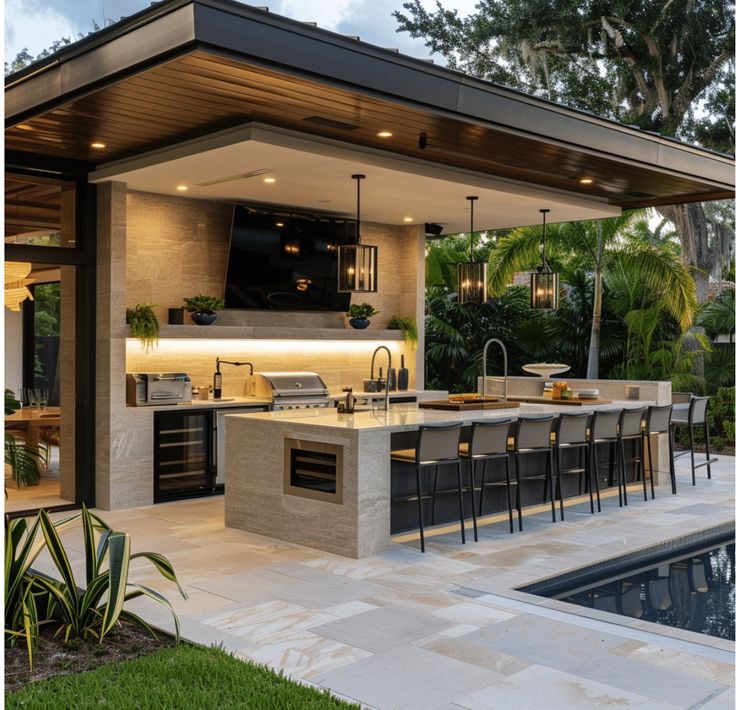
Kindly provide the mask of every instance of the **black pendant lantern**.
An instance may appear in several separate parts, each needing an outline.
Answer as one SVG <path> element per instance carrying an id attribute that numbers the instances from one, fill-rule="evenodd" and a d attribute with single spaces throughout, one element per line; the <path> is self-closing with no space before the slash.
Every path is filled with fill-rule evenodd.
<path id="1" fill-rule="evenodd" d="M 487 263 L 474 261 L 474 202 L 479 198 L 475 196 L 469 196 L 465 198 L 470 201 L 470 233 L 471 255 L 470 262 L 457 264 L 457 273 L 458 302 L 462 304 L 470 302 L 483 303 L 487 300 Z"/>
<path id="2" fill-rule="evenodd" d="M 546 214 L 551 210 L 547 209 L 539 209 L 543 217 L 542 250 L 542 260 L 541 265 L 537 267 L 536 271 L 531 273 L 530 283 L 531 289 L 531 308 L 542 310 L 553 310 L 558 308 L 559 294 L 559 274 L 552 272 L 546 260 L 545 254 L 546 238 Z"/>
<path id="3" fill-rule="evenodd" d="M 351 175 L 352 179 L 357 181 L 356 235 L 354 244 L 340 246 L 338 250 L 338 292 L 377 292 L 377 269 L 378 247 L 360 244 L 360 182 L 366 175 Z"/>

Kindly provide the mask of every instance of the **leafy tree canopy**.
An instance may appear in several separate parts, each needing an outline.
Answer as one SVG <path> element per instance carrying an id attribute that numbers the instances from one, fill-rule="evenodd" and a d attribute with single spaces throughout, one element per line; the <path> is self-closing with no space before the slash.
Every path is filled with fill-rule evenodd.
<path id="1" fill-rule="evenodd" d="M 405 12 L 394 12 L 400 30 L 425 39 L 429 48 L 447 58 L 449 66 L 557 102 L 668 135 L 699 142 L 702 146 L 733 153 L 734 84 L 733 79 L 734 34 L 734 5 L 728 0 L 499 0 L 478 0 L 475 13 L 465 17 L 437 2 L 435 12 L 428 11 L 419 0 L 403 4 Z"/>

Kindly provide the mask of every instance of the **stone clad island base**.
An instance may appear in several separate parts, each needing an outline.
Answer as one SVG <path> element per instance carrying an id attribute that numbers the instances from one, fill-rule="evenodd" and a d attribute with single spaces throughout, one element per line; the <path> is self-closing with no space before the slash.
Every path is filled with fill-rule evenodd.
<path id="1" fill-rule="evenodd" d="M 225 525 L 357 559 L 379 554 L 389 546 L 391 533 L 391 451 L 393 441 L 412 436 L 420 425 L 459 423 L 469 427 L 473 421 L 513 418 L 527 414 L 566 411 L 570 408 L 554 405 L 522 405 L 518 408 L 468 412 L 454 412 L 420 409 L 413 405 L 395 405 L 388 413 L 379 410 L 342 414 L 333 409 L 288 411 L 226 416 L 226 470 Z M 638 407 L 662 402 L 656 396 L 650 401 L 616 400 L 607 405 L 583 406 L 584 410 Z M 666 446 L 653 441 L 655 461 L 666 461 Z M 671 394 L 667 391 L 661 399 L 669 400 Z"/>

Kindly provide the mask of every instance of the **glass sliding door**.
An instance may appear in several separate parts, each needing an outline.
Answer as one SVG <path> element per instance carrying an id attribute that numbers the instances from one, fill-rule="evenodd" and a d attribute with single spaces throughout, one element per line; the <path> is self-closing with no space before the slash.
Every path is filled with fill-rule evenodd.
<path id="1" fill-rule="evenodd" d="M 93 424 L 94 362 L 94 327 L 89 324 L 90 308 L 94 314 L 94 258 L 85 228 L 84 181 L 29 174 L 6 174 L 5 227 L 5 387 L 13 392 L 21 407 L 5 416 L 6 446 L 12 446 L 15 459 L 5 467 L 6 512 L 13 512 L 94 502 L 93 456 L 94 450 Z M 79 312 L 85 314 L 86 327 L 80 323 Z"/>

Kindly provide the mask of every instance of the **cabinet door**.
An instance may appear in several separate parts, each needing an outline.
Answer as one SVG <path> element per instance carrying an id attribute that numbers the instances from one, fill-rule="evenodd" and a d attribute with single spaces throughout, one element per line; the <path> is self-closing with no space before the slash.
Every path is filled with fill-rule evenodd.
<path id="1" fill-rule="evenodd" d="M 172 499 L 212 493 L 212 423 L 211 412 L 202 410 L 194 412 L 155 412 L 154 461 L 154 502 Z"/>

